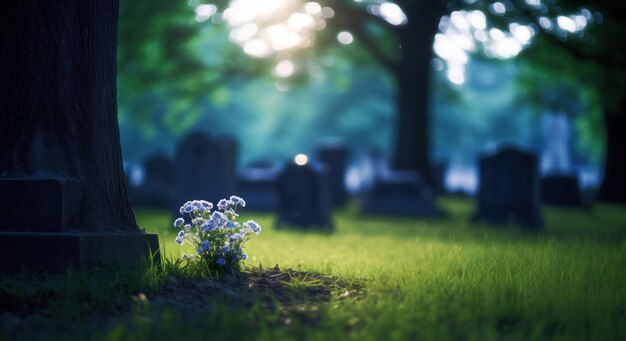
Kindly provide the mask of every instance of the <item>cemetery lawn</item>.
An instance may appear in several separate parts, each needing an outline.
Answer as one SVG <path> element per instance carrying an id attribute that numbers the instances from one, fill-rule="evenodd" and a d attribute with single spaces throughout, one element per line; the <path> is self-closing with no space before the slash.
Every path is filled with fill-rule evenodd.
<path id="1" fill-rule="evenodd" d="M 469 225 L 468 220 L 474 209 L 472 200 L 445 197 L 440 202 L 450 215 L 445 219 L 411 219 L 362 217 L 357 214 L 356 203 L 335 213 L 335 233 L 306 232 L 273 228 L 273 215 L 240 211 L 242 220 L 255 219 L 263 228 L 261 235 L 249 241 L 246 286 L 227 281 L 191 280 L 198 275 L 180 268 L 175 262 L 183 250 L 174 243 L 176 232 L 167 212 L 136 210 L 138 221 L 149 232 L 158 233 L 166 261 L 162 271 L 153 266 L 145 272 L 121 269 L 95 270 L 42 278 L 0 277 L 0 338 L 86 338 L 111 340 L 126 339 L 229 339 L 246 340 L 319 339 L 394 340 L 417 339 L 596 339 L 611 340 L 626 339 L 626 207 L 600 204 L 588 211 L 557 208 L 543 208 L 547 229 L 541 233 L 524 232 L 511 228 L 490 228 Z"/>

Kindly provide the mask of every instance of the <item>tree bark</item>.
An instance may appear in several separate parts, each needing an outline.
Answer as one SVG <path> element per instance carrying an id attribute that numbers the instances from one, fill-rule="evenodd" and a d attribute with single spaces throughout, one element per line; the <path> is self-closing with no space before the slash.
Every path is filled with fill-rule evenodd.
<path id="1" fill-rule="evenodd" d="M 604 113 L 606 132 L 606 146 L 604 178 L 598 194 L 598 200 L 621 203 L 626 203 L 626 154 L 623 152 L 626 147 L 626 113 L 625 100 L 622 100 L 618 108 L 613 110 L 605 108 Z"/>
<path id="2" fill-rule="evenodd" d="M 442 2 L 412 1 L 407 3 L 403 7 L 409 19 L 407 24 L 398 28 L 398 33 L 402 50 L 401 59 L 393 73 L 397 81 L 397 116 L 393 160 L 393 169 L 418 171 L 429 185 L 433 185 L 433 180 L 430 168 L 430 120 L 429 95 L 433 39 L 438 29 L 439 20 L 445 13 L 445 8 Z"/>
<path id="3" fill-rule="evenodd" d="M 128 197 L 123 170 L 117 118 L 116 87 L 116 57 L 118 0 L 84 0 L 46 1 L 25 0 L 5 2 L 0 8 L 0 137 L 0 178 L 74 178 L 81 181 L 83 189 L 79 230 L 96 232 L 111 231 L 139 231 Z"/>

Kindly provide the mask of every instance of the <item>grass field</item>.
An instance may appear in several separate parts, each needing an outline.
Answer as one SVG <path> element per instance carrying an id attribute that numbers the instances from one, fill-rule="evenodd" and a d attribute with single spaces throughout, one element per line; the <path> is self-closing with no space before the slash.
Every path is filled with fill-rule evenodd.
<path id="1" fill-rule="evenodd" d="M 355 204 L 334 214 L 335 232 L 331 234 L 273 229 L 273 216 L 240 211 L 243 219 L 254 219 L 263 226 L 263 232 L 247 244 L 249 270 L 278 267 L 314 274 L 293 279 L 288 286 L 295 292 L 320 285 L 319 274 L 338 280 L 329 299 L 301 298 L 283 308 L 263 309 L 265 299 L 239 304 L 240 300 L 224 297 L 218 289 L 211 297 L 209 308 L 190 303 L 185 313 L 169 308 L 151 294 L 177 274 L 171 264 L 162 272 L 116 275 L 104 273 L 74 274 L 79 280 L 64 277 L 51 284 L 50 280 L 2 279 L 0 289 L 21 297 L 9 307 L 39 299 L 43 285 L 66 294 L 56 294 L 54 308 L 40 308 L 52 310 L 54 314 L 40 314 L 43 332 L 19 334 L 36 337 L 87 337 L 101 339 L 164 339 L 186 337 L 208 339 L 366 339 L 370 340 L 443 339 L 626 339 L 626 206 L 597 205 L 589 211 L 550 208 L 544 210 L 547 228 L 543 233 L 530 233 L 511 228 L 489 228 L 467 224 L 473 208 L 470 200 L 448 198 L 440 201 L 449 214 L 445 220 L 393 219 L 362 217 L 357 214 Z M 176 232 L 167 213 L 137 210 L 138 222 L 149 232 L 158 233 L 164 255 L 172 261 L 184 251 L 173 242 Z M 75 317 L 93 322 L 67 324 Z M 101 281 L 109 281 L 115 289 L 103 289 Z M 12 319 L 26 318 L 23 313 Z"/>

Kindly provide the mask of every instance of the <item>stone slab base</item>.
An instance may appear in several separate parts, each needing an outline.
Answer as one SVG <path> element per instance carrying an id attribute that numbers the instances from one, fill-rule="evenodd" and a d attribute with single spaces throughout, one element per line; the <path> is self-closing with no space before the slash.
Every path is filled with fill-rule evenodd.
<path id="1" fill-rule="evenodd" d="M 364 199 L 363 204 L 360 210 L 360 214 L 368 216 L 391 216 L 414 217 L 432 217 L 434 218 L 445 217 L 446 213 L 437 206 L 434 199 L 424 198 L 415 193 L 397 192 L 384 191 L 384 192 L 370 191 Z"/>
<path id="2" fill-rule="evenodd" d="M 158 239 L 156 234 L 89 233 L 85 232 L 75 233 L 43 233 L 21 232 L 0 232 L 0 272 L 13 273 L 25 271 L 30 272 L 63 272 L 70 267 L 83 269 L 95 265 L 119 263 L 133 266 L 150 262 L 151 255 L 155 264 L 160 264 L 160 259 Z"/>
<path id="3" fill-rule="evenodd" d="M 427 186 L 420 183 L 418 179 L 398 177 L 394 179 L 380 179 L 376 181 L 373 187 L 365 196 L 360 211 L 362 215 L 398 216 L 413 217 L 444 217 L 445 213 L 436 204 L 433 191 Z"/>

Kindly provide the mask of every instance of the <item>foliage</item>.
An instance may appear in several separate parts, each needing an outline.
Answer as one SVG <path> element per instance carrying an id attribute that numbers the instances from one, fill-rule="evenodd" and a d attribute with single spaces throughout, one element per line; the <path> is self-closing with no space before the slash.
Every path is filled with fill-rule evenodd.
<path id="1" fill-rule="evenodd" d="M 198 255 L 183 255 L 183 259 L 187 261 L 201 264 L 192 264 L 218 274 L 229 273 L 235 274 L 240 268 L 240 261 L 247 260 L 247 254 L 242 251 L 251 233 L 259 234 L 262 228 L 255 222 L 250 220 L 242 225 L 236 221 L 239 216 L 236 212 L 238 206 L 245 207 L 245 201 L 241 198 L 233 195 L 229 199 L 221 199 L 217 205 L 217 210 L 211 212 L 213 204 L 203 200 L 190 201 L 181 206 L 180 213 L 184 218 L 177 218 L 173 224 L 177 229 L 182 227 L 175 240 L 178 245 L 182 245 L 186 241 L 190 243 Z"/>

